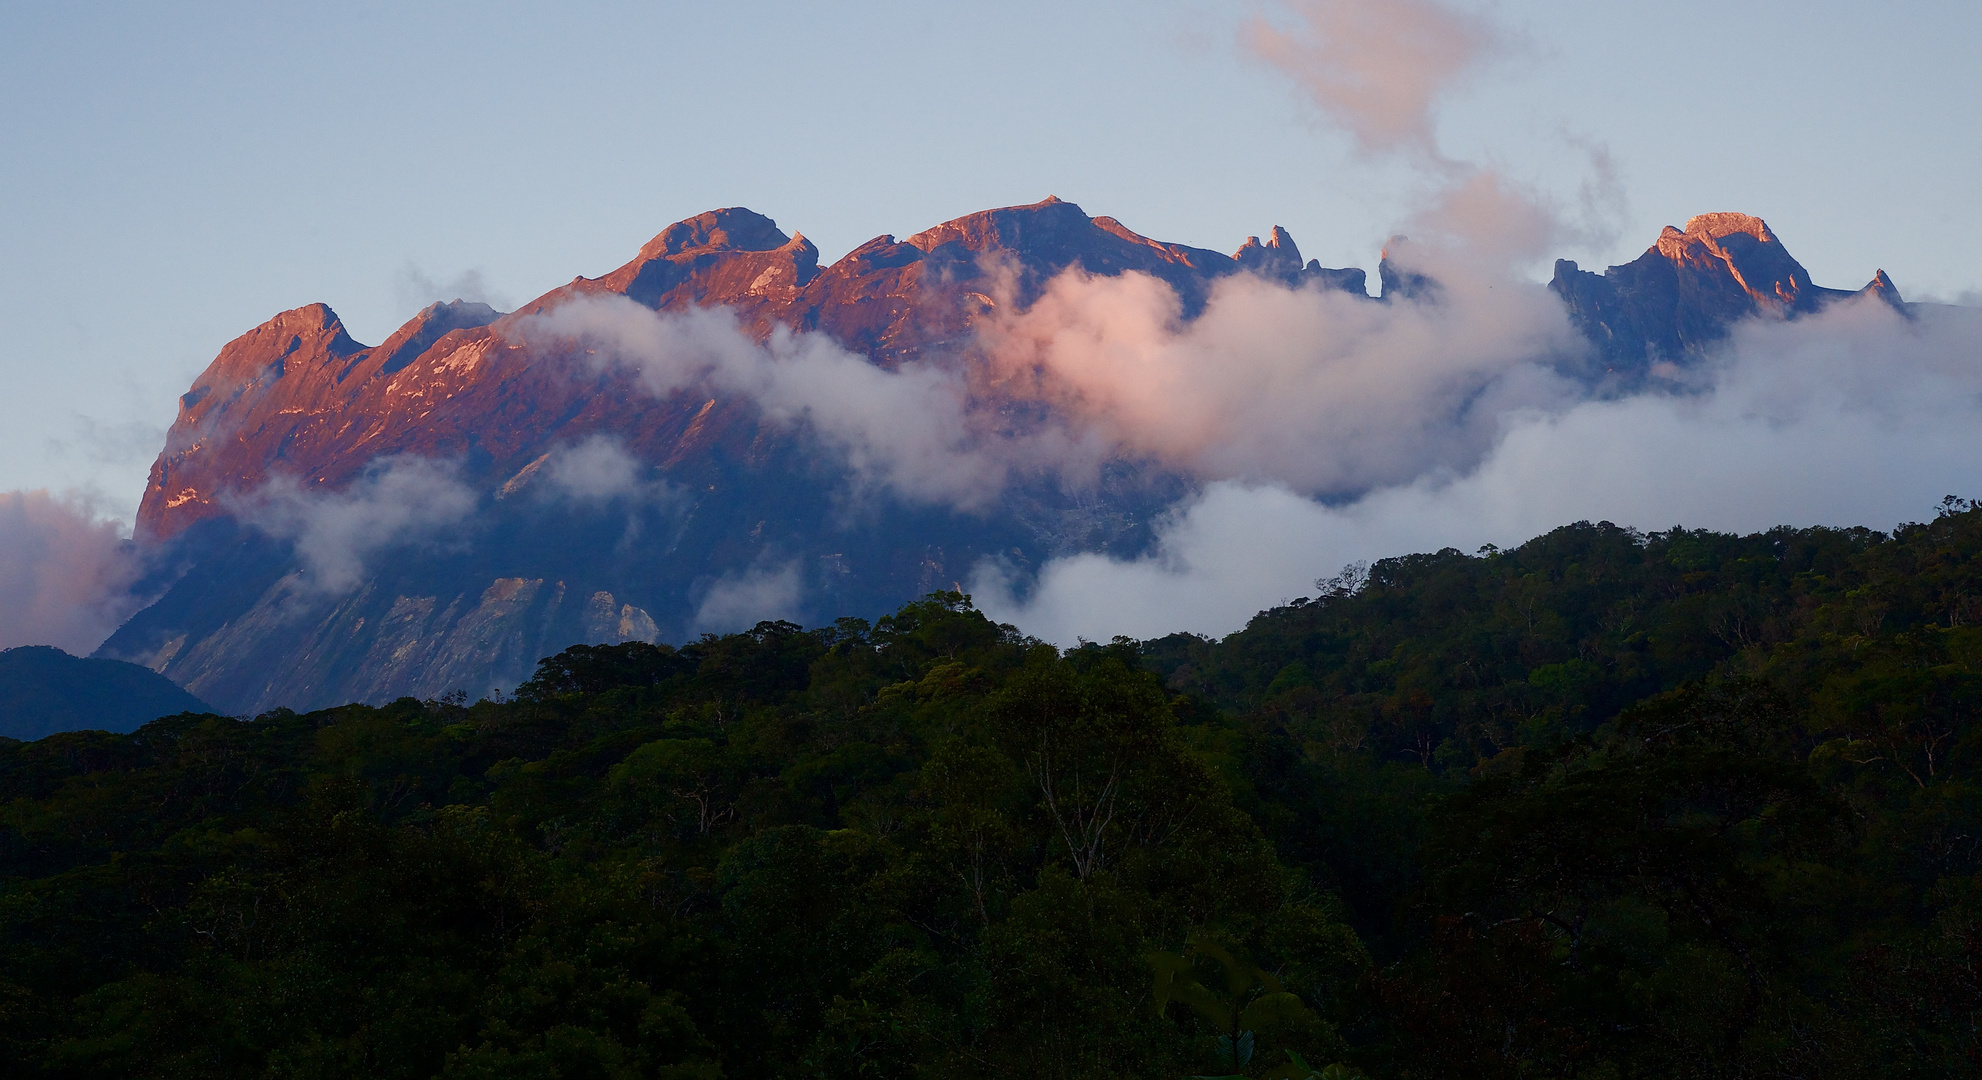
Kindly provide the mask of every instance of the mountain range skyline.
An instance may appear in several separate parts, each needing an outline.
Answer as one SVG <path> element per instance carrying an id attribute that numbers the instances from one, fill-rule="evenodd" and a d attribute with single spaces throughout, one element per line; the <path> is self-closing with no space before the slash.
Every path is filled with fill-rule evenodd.
<path id="1" fill-rule="evenodd" d="M 1004 20 L 867 3 L 827 13 L 776 3 L 761 14 L 790 33 L 754 36 L 749 78 L 729 80 L 719 51 L 685 43 L 741 39 L 733 17 L 673 5 L 597 5 L 547 21 L 505 4 L 312 20 L 303 12 L 208 4 L 172 17 L 128 4 L 81 12 L 17 8 L 3 14 L 8 146 L 0 187 L 34 210 L 0 225 L 13 259 L 0 298 L 0 368 L 15 391 L 0 408 L 0 487 L 93 489 L 98 508 L 129 526 L 138 487 L 180 393 L 223 341 L 275 311 L 327 299 L 361 340 L 378 341 L 426 303 L 463 296 L 506 307 L 623 257 L 625 240 L 705 207 L 743 204 L 802 226 L 829 263 L 869 237 L 1053 192 L 1168 238 L 1220 250 L 1278 220 L 1328 265 L 1372 264 L 1385 236 L 1409 227 L 1443 181 L 1396 154 L 1369 153 L 1295 72 L 1263 60 L 1249 20 L 1258 16 L 1296 37 L 1313 5 L 1228 6 L 1181 0 L 1153 5 L 1015 6 Z M 1656 10 L 1599 12 L 1547 0 L 1442 5 L 1482 36 L 1456 76 L 1401 56 L 1392 69 L 1418 73 L 1439 158 L 1496 163 L 1574 218 L 1591 195 L 1602 209 L 1573 244 L 1551 245 L 1526 272 L 1545 281 L 1557 256 L 1593 265 L 1624 261 L 1659 227 L 1712 207 L 1740 207 L 1799 239 L 1798 255 L 1820 280 L 1841 284 L 1882 263 L 1911 298 L 1953 299 L 1982 286 L 1973 272 L 1976 140 L 1964 127 L 1934 128 L 1935 104 L 1974 98 L 1974 74 L 1956 53 L 1977 15 L 1957 5 L 1911 5 L 1901 17 L 1868 21 L 1850 4 L 1663 5 Z M 969 39 L 1002 58 L 998 108 L 984 108 L 972 81 L 941 78 L 945 43 Z M 634 93 L 598 93 L 600 80 L 658 65 L 669 74 Z M 1741 117 L 1785 86 L 1798 103 L 1757 124 Z M 1738 64 L 1717 63 L 1715 40 L 1749 42 Z M 1441 5 L 1391 6 L 1405 30 Z M 931 130 L 952 132 L 922 153 L 897 153 Z M 308 42 L 288 51 L 259 47 L 267 40 Z M 105 303 L 106 281 L 133 281 Z M 1398 56 L 1361 37 L 1368 55 Z"/>
<path id="2" fill-rule="evenodd" d="M 431 306 L 376 347 L 354 340 L 325 304 L 285 311 L 231 342 L 188 390 L 145 495 L 129 597 L 144 606 L 97 653 L 159 670 L 220 707 L 242 712 L 516 684 L 539 656 L 576 641 L 675 640 L 779 617 L 806 623 L 880 612 L 930 590 L 967 589 L 1030 630 L 1065 591 L 1055 583 L 1096 558 L 1115 569 L 1166 565 L 1180 520 L 1237 492 L 1347 511 L 1440 474 L 1477 475 L 1505 445 L 1508 417 L 1713 398 L 1722 353 L 1745 326 L 1776 334 L 1839 319 L 1870 321 L 1877 334 L 1943 332 L 1940 309 L 1906 304 L 1881 271 L 1858 292 L 1817 287 L 1763 220 L 1732 212 L 1701 215 L 1665 232 L 1637 261 L 1594 274 L 1564 260 L 1549 288 L 1524 287 L 1454 251 L 1397 240 L 1373 273 L 1306 262 L 1284 228 L 1250 238 L 1231 255 L 1160 242 L 1053 198 L 956 218 L 901 240 L 883 234 L 827 267 L 806 239 L 745 208 L 710 211 L 667 227 L 615 272 L 575 281 L 509 313 L 463 301 Z M 1081 625 L 1107 629 L 1124 604 L 1153 603 L 1162 629 L 1168 590 L 1161 584 L 1088 604 Z M 1263 605 L 1256 589 L 1234 589 L 1219 602 L 1224 628 Z"/>

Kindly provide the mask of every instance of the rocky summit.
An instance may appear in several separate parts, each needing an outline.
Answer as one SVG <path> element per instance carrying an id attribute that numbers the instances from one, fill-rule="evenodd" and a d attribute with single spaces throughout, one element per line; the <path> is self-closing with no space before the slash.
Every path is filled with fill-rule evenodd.
<path id="1" fill-rule="evenodd" d="M 887 610 L 926 591 L 957 586 L 982 559 L 997 559 L 1022 578 L 1048 559 L 1080 551 L 1132 556 L 1150 544 L 1152 519 L 1190 489 L 1188 480 L 1136 462 L 1109 462 L 1093 484 L 1012 483 L 993 506 L 970 511 L 849 495 L 841 468 L 797 427 L 769 422 L 750 398 L 692 387 L 664 395 L 636 390 L 629 375 L 535 343 L 523 322 L 579 297 L 618 297 L 659 312 L 722 306 L 759 343 L 785 332 L 819 332 L 883 369 L 963 357 L 976 345 L 976 327 L 1001 306 L 1022 310 L 1069 267 L 1097 276 L 1145 273 L 1175 290 L 1184 320 L 1199 314 L 1218 279 L 1249 273 L 1295 288 L 1340 290 L 1374 303 L 1437 291 L 1425 277 L 1384 264 L 1375 298 L 1363 270 L 1307 262 L 1282 228 L 1227 254 L 1154 240 L 1050 196 L 1043 202 L 970 214 L 903 239 L 881 235 L 822 268 L 815 245 L 747 208 L 716 209 L 667 227 L 612 273 L 574 281 L 509 313 L 461 300 L 429 306 L 376 347 L 357 343 L 326 304 L 288 310 L 229 343 L 187 392 L 152 472 L 136 525 L 170 584 L 98 651 L 163 673 L 204 700 L 236 713 L 514 687 L 542 657 L 575 642 L 684 639 L 727 601 L 817 618 Z M 1606 380 L 1638 381 L 1658 360 L 1684 362 L 1725 334 L 1732 321 L 1766 311 L 1792 318 L 1848 293 L 1816 287 L 1759 218 L 1710 213 L 1666 232 L 1641 258 L 1598 275 L 1561 261 L 1551 286 L 1604 362 Z M 318 552 L 307 528 L 271 528 L 266 521 L 377 483 L 380 464 L 409 459 L 449 463 L 451 479 L 474 503 L 409 543 L 377 546 L 331 581 L 305 566 Z M 540 497 L 553 454 L 607 435 L 640 472 L 621 479 L 653 497 L 561 502 Z M 1883 273 L 1867 289 L 1900 303 Z"/>
<path id="2" fill-rule="evenodd" d="M 1740 319 L 1765 313 L 1787 317 L 1814 312 L 1828 302 L 1855 294 L 1813 285 L 1807 273 L 1759 217 L 1723 211 L 1689 218 L 1683 230 L 1668 225 L 1654 244 L 1634 262 L 1609 268 L 1601 275 L 1581 270 L 1573 260 L 1557 260 L 1550 288 L 1565 302 L 1574 321 L 1615 371 L 1636 379 L 1652 362 L 1681 362 L 1724 337 L 1729 326 Z M 1905 306 L 1882 269 L 1860 292 L 1875 294 L 1900 307 Z"/>

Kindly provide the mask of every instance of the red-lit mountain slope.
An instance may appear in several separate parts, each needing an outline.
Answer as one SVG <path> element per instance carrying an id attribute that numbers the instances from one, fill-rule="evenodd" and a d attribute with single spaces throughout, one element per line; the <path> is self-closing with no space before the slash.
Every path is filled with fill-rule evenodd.
<path id="1" fill-rule="evenodd" d="M 683 638 L 706 626 L 735 597 L 803 619 L 886 611 L 931 588 L 950 588 L 989 558 L 1023 579 L 1050 558 L 1085 551 L 1128 556 L 1148 549 L 1157 517 L 1190 489 L 1188 480 L 1135 461 L 1110 461 L 1088 485 L 1023 477 L 971 512 L 895 499 L 848 499 L 845 466 L 794 425 L 771 423 L 747 396 L 693 388 L 665 395 L 640 391 L 626 372 L 579 362 L 568 345 L 538 345 L 524 321 L 577 296 L 615 295 L 654 310 L 724 307 L 759 341 L 781 328 L 819 332 L 884 369 L 912 360 L 968 358 L 988 314 L 1029 306 L 1054 276 L 1073 266 L 1100 277 L 1138 271 L 1169 283 L 1192 319 L 1218 279 L 1239 273 L 1366 296 L 1364 271 L 1307 263 L 1282 229 L 1227 254 L 1156 241 L 1054 199 L 969 215 L 906 238 L 878 237 L 824 268 L 813 245 L 749 209 L 717 209 L 667 227 L 625 265 L 598 278 L 580 278 L 508 314 L 465 301 L 432 305 L 376 347 L 357 343 L 322 303 L 285 312 L 229 343 L 185 395 L 144 497 L 137 532 L 159 554 L 161 596 L 111 637 L 97 654 L 145 664 L 234 713 L 516 685 L 538 658 L 576 641 Z M 1758 218 L 1714 213 L 1669 230 L 1639 259 L 1598 276 L 1559 262 L 1553 287 L 1603 360 L 1584 376 L 1629 384 L 1660 360 L 1685 362 L 1743 317 L 1766 312 L 1793 318 L 1845 293 L 1817 288 Z M 413 540 L 376 545 L 334 589 L 309 579 L 299 536 L 240 518 L 274 479 L 293 502 L 347 490 L 367 469 L 396 454 L 449 463 L 473 507 Z M 609 434 L 657 497 L 588 504 L 521 497 L 541 465 L 594 434 Z M 1435 282 L 1387 263 L 1378 268 L 1384 291 L 1438 302 Z M 1883 273 L 1868 288 L 1899 303 Z"/>
<path id="2" fill-rule="evenodd" d="M 376 347 L 360 346 L 322 303 L 285 312 L 229 344 L 187 394 L 152 474 L 137 521 L 140 535 L 161 540 L 227 510 L 229 496 L 254 489 L 279 469 L 312 484 L 338 486 L 373 459 L 390 454 L 475 455 L 497 471 L 524 467 L 547 445 L 598 431 L 615 431 L 641 459 L 677 463 L 725 440 L 740 455 L 761 436 L 748 409 L 736 401 L 690 397 L 664 402 L 606 390 L 599 377 L 577 377 L 504 336 L 504 327 L 575 296 L 613 293 L 659 310 L 726 305 L 761 339 L 775 326 L 822 331 L 886 368 L 922 353 L 965 345 L 973 321 L 993 304 L 991 276 L 1008 270 L 1017 302 L 1026 304 L 1050 276 L 1072 265 L 1100 275 L 1136 270 L 1162 278 L 1195 310 L 1213 279 L 1247 268 L 1294 282 L 1308 276 L 1360 292 L 1363 274 L 1303 265 L 1292 239 L 1276 228 L 1267 246 L 1253 239 L 1234 256 L 1146 239 L 1109 218 L 1090 218 L 1073 204 L 1050 198 L 1040 203 L 971 214 L 907 238 L 877 237 L 825 269 L 804 236 L 788 236 L 765 216 L 738 207 L 712 211 L 668 227 L 622 267 L 594 280 L 582 277 L 505 317 L 478 303 L 435 304 Z"/>

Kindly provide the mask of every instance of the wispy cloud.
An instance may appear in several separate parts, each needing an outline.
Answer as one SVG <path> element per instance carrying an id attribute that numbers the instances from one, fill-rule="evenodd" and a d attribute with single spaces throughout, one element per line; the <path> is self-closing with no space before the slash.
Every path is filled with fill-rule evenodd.
<path id="1" fill-rule="evenodd" d="M 0 649 L 26 645 L 53 645 L 76 654 L 88 654 L 145 601 L 129 592 L 143 570 L 137 547 L 120 536 L 120 524 L 83 496 L 36 490 L 0 493 Z"/>
<path id="2" fill-rule="evenodd" d="M 691 622 L 691 632 L 732 632 L 753 627 L 759 620 L 800 619 L 804 589 L 799 563 L 793 562 L 755 566 L 739 572 L 724 575 L 711 585 L 701 601 Z"/>
<path id="3" fill-rule="evenodd" d="M 306 585 L 321 592 L 338 593 L 353 589 L 365 579 L 367 560 L 381 551 L 408 544 L 446 541 L 450 530 L 468 520 L 477 508 L 478 497 L 460 478 L 458 464 L 412 456 L 392 456 L 372 462 L 358 479 L 335 491 L 313 489 L 291 476 L 276 476 L 250 495 L 229 497 L 230 508 L 245 521 L 268 535 L 293 541 Z"/>
<path id="4" fill-rule="evenodd" d="M 1381 4 L 1358 0 L 1282 0 L 1246 23 L 1242 38 L 1251 51 L 1294 81 L 1328 121 L 1346 131 L 1366 153 L 1405 154 L 1427 163 L 1442 160 L 1436 138 L 1436 111 L 1440 101 L 1491 58 L 1508 50 L 1511 38 L 1492 21 L 1433 0 L 1390 0 Z"/>
<path id="5" fill-rule="evenodd" d="M 492 288 L 480 270 L 470 268 L 450 277 L 436 278 L 409 261 L 400 271 L 394 281 L 394 294 L 403 310 L 417 310 L 435 302 L 445 302 L 457 299 L 484 303 L 504 312 L 514 307 L 507 295 Z"/>
<path id="6" fill-rule="evenodd" d="M 516 331 L 541 348 L 554 349 L 564 342 L 579 343 L 599 364 L 631 370 L 645 390 L 661 398 L 690 389 L 741 396 L 753 402 L 771 423 L 807 430 L 842 456 L 858 481 L 914 502 L 950 504 L 970 511 L 984 507 L 1003 489 L 1011 461 L 969 414 L 967 387 L 957 371 L 910 364 L 890 372 L 843 348 L 823 334 L 779 331 L 761 345 L 743 333 L 730 311 L 708 308 L 660 314 L 622 297 L 581 297 L 523 322 Z"/>
<path id="7" fill-rule="evenodd" d="M 544 497 L 592 507 L 615 503 L 664 503 L 678 498 L 679 491 L 655 475 L 655 470 L 635 457 L 620 438 L 607 434 L 594 434 L 576 443 L 554 448 L 530 468 L 541 476 L 540 491 Z"/>

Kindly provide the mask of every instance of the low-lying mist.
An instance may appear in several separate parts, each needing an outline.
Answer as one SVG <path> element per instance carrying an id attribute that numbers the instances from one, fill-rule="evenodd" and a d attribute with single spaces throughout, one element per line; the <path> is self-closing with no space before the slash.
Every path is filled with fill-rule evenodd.
<path id="1" fill-rule="evenodd" d="M 1794 322 L 1758 319 L 1739 325 L 1723 348 L 1679 383 L 1626 397 L 1503 412 L 1492 447 L 1476 467 L 1460 472 L 1435 468 L 1405 483 L 1382 485 L 1350 500 L 1322 504 L 1279 484 L 1216 483 L 1170 513 L 1153 554 L 1130 561 L 1085 554 L 1049 563 L 1032 583 L 1016 580 L 998 564 L 981 565 L 971 583 L 981 608 L 1051 641 L 1157 635 L 1184 629 L 1222 636 L 1265 607 L 1313 593 L 1311 583 L 1348 563 L 1447 547 L 1509 546 L 1576 520 L 1603 520 L 1650 529 L 1682 525 L 1748 532 L 1783 524 L 1889 527 L 1930 516 L 1941 496 L 1982 493 L 1982 310 L 1916 305 L 1910 318 L 1868 296 Z"/>

